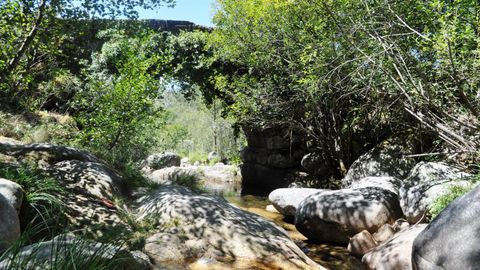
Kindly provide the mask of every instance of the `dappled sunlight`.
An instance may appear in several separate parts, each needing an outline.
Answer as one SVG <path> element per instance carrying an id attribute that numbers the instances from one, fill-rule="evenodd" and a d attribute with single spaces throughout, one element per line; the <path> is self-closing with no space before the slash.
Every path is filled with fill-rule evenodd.
<path id="1" fill-rule="evenodd" d="M 139 206 L 140 218 L 156 217 L 161 225 L 168 227 L 167 223 L 176 220 L 177 228 L 188 239 L 204 239 L 208 244 L 203 249 L 203 256 L 212 256 L 217 260 L 232 262 L 239 260 L 249 260 L 258 262 L 262 264 L 274 266 L 281 262 L 285 266 L 289 265 L 290 269 L 303 269 L 317 266 L 288 238 L 288 234 L 282 229 L 274 224 L 256 215 L 245 212 L 238 208 L 232 206 L 222 198 L 195 194 L 181 187 L 169 186 L 160 189 L 147 196 L 142 197 L 137 202 Z"/>

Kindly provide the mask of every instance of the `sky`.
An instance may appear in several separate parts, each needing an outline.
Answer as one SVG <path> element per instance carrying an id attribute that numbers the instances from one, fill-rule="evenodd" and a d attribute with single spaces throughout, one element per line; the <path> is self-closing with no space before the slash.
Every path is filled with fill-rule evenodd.
<path id="1" fill-rule="evenodd" d="M 174 8 L 162 7 L 156 10 L 139 10 L 139 19 L 159 19 L 184 20 L 192 22 L 198 25 L 209 26 L 213 26 L 211 20 L 213 13 L 213 4 L 216 0 L 176 0 L 176 4 Z"/>

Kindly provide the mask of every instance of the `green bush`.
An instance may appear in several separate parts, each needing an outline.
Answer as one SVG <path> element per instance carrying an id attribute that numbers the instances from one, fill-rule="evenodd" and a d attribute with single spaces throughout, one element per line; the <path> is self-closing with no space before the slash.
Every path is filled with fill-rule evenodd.
<path id="1" fill-rule="evenodd" d="M 25 202 L 22 206 L 21 216 L 22 230 L 31 231 L 30 241 L 32 241 L 46 237 L 49 238 L 54 236 L 65 228 L 66 221 L 63 215 L 65 206 L 63 202 L 59 199 L 58 195 L 65 192 L 58 182 L 43 173 L 37 169 L 26 167 L 15 167 L 0 163 L 0 177 L 11 180 L 21 185 L 25 192 Z"/>
<path id="2" fill-rule="evenodd" d="M 462 196 L 473 189 L 475 186 L 473 183 L 467 186 L 455 185 L 454 185 L 450 187 L 448 192 L 436 198 L 433 203 L 429 210 L 430 220 L 432 220 L 444 209 L 453 201 L 458 198 Z"/>

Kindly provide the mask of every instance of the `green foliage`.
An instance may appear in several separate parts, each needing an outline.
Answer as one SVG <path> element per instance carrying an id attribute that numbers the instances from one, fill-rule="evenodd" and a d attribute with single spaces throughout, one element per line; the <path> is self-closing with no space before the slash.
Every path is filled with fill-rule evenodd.
<path id="1" fill-rule="evenodd" d="M 120 16 L 132 19 L 139 17 L 137 8 L 151 9 L 158 8 L 164 5 L 172 6 L 175 0 L 96 1 L 73 1 L 69 0 L 53 1 L 29 1 L 8 0 L 0 2 L 0 73 L 0 102 L 17 109 L 37 109 L 36 105 L 43 99 L 47 98 L 52 94 L 37 92 L 41 84 L 45 84 L 57 77 L 58 73 L 72 72 L 76 75 L 82 65 L 80 60 L 86 60 L 99 41 L 90 35 L 101 24 L 97 24 L 98 18 L 114 18 Z"/>
<path id="2" fill-rule="evenodd" d="M 89 240 L 81 238 L 75 238 L 71 240 L 66 236 L 60 236 L 55 239 L 48 250 L 46 251 L 43 243 L 36 243 L 31 246 L 30 252 L 22 252 L 22 246 L 28 242 L 28 233 L 26 233 L 16 243 L 0 256 L 0 261 L 7 260 L 8 262 L 3 269 L 8 270 L 12 270 L 23 269 L 27 270 L 44 269 L 53 270 L 74 269 L 103 270 L 124 269 L 127 259 L 120 249 L 121 245 L 114 246 L 119 242 L 112 242 L 108 244 L 99 244 L 95 245 Z M 50 252 L 50 256 L 46 256 L 46 252 Z M 69 244 L 64 244 L 65 240 Z"/>
<path id="3" fill-rule="evenodd" d="M 87 71 L 87 83 L 84 89 L 75 96 L 74 106 L 79 110 L 75 118 L 82 128 L 78 138 L 81 144 L 85 145 L 101 154 L 114 163 L 120 163 L 129 160 L 137 160 L 146 155 L 146 149 L 155 143 L 155 138 L 150 135 L 152 130 L 157 129 L 162 123 L 161 108 L 155 103 L 161 94 L 161 88 L 155 77 L 155 67 L 159 62 L 158 58 L 148 55 L 149 35 L 133 38 L 129 38 L 120 33 L 114 32 L 110 34 L 111 39 L 105 43 L 100 53 L 92 55 L 93 63 Z"/>
<path id="4" fill-rule="evenodd" d="M 61 213 L 64 213 L 64 203 L 60 200 L 58 195 L 65 192 L 59 183 L 41 171 L 27 166 L 19 167 L 14 167 L 0 163 L 0 177 L 11 180 L 21 185 L 25 192 L 26 205 L 25 203 L 22 210 L 21 220 L 25 230 L 30 231 L 29 238 L 30 241 L 37 240 L 46 237 L 53 237 L 64 229 L 65 222 L 64 217 Z"/>
<path id="5" fill-rule="evenodd" d="M 435 199 L 432 205 L 429 209 L 430 220 L 432 220 L 444 209 L 453 201 L 458 198 L 462 196 L 473 189 L 476 186 L 473 184 L 466 186 L 456 185 L 450 186 L 448 192 L 440 196 Z"/>
<path id="6" fill-rule="evenodd" d="M 309 139 L 310 151 L 318 152 L 335 176 L 341 177 L 341 164 L 349 165 L 372 145 L 393 133 L 404 132 L 408 128 L 416 133 L 426 130 L 434 133 L 455 149 L 472 150 L 476 143 L 466 137 L 478 131 L 478 97 L 476 97 L 478 72 L 479 24 L 480 4 L 471 0 L 451 2 L 439 1 L 360 1 L 218 0 L 218 8 L 214 19 L 217 27 L 209 38 L 209 47 L 215 61 L 231 62 L 242 69 L 232 72 L 219 71 L 209 80 L 214 82 L 217 92 L 228 93 L 228 109 L 244 127 L 278 125 L 305 132 Z M 457 121 L 460 114 L 466 122 Z M 459 134 L 460 125 L 465 134 Z"/>
<path id="7" fill-rule="evenodd" d="M 190 174 L 186 173 L 179 173 L 179 174 L 175 176 L 174 183 L 178 185 L 186 187 L 193 191 L 197 192 L 201 192 L 204 190 L 203 189 L 200 184 L 198 177 L 195 175 Z"/>
<path id="8" fill-rule="evenodd" d="M 215 106 L 208 107 L 203 103 L 202 98 L 199 94 L 191 94 L 189 99 L 185 98 L 182 93 L 173 91 L 165 92 L 164 104 L 167 114 L 166 125 L 159 133 L 160 143 L 158 147 L 158 151 L 174 151 L 189 158 L 192 162 L 198 161 L 203 163 L 207 161 L 208 153 L 215 150 L 223 157 L 230 159 L 237 157 L 240 149 L 243 145 L 245 140 L 242 136 L 236 136 L 235 131 L 232 126 L 234 121 L 230 118 L 225 118 L 221 117 L 220 112 L 221 106 L 216 102 L 214 102 Z"/>

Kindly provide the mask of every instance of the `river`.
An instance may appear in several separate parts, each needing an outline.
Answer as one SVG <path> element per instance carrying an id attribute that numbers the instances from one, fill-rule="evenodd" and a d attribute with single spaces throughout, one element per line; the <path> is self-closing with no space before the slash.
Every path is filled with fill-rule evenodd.
<path id="1" fill-rule="evenodd" d="M 209 182 L 204 184 L 204 188 L 208 193 L 224 197 L 227 201 L 236 206 L 247 211 L 261 216 L 272 221 L 286 230 L 290 236 L 301 249 L 313 260 L 319 264 L 329 269 L 335 270 L 366 269 L 359 259 L 350 255 L 345 246 L 340 246 L 324 243 L 325 244 L 311 243 L 300 233 L 296 229 L 292 221 L 287 220 L 279 213 L 268 212 L 265 207 L 270 204 L 267 198 L 263 197 L 249 195 L 245 196 L 240 196 L 241 192 L 240 182 L 234 183 Z"/>

